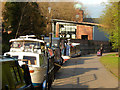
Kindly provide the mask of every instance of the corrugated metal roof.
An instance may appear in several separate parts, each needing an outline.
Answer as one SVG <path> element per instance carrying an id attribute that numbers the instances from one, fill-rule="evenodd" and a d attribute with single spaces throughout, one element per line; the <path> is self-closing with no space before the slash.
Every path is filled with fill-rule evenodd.
<path id="1" fill-rule="evenodd" d="M 78 22 L 65 20 L 53 19 L 52 20 L 54 23 L 55 21 L 58 22 L 71 23 L 80 25 L 84 25 L 97 26 L 103 26 L 100 24 L 87 22 Z"/>

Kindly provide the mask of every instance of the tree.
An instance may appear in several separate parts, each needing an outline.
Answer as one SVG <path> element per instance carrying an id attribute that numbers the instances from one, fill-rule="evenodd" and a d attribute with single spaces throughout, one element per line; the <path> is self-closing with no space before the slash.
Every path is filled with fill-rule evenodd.
<path id="1" fill-rule="evenodd" d="M 76 6 L 74 5 L 78 3 L 76 2 L 40 2 L 38 3 L 41 14 L 46 17 L 47 21 L 46 22 L 47 27 L 46 30 L 47 28 L 46 32 L 48 30 L 49 33 L 51 30 L 50 23 L 48 23 L 52 21 L 50 21 L 51 17 L 53 19 L 59 19 L 63 20 L 76 21 L 76 14 L 79 14 L 75 12 L 77 11 L 76 10 L 74 6 Z M 49 11 L 48 8 L 51 9 L 49 13 Z M 82 5 L 81 2 L 80 4 Z"/>
<path id="2" fill-rule="evenodd" d="M 45 17 L 46 17 L 46 23 L 47 27 L 46 28 L 47 33 L 51 32 L 51 19 L 58 19 L 66 20 L 70 20 L 74 19 L 72 18 L 75 13 L 73 12 L 75 12 L 74 7 L 74 3 L 70 2 L 69 3 L 63 2 L 40 2 L 38 3 L 41 14 Z M 49 7 L 49 11 L 48 9 Z"/>
<path id="3" fill-rule="evenodd" d="M 52 18 L 59 19 L 68 20 L 72 20 L 73 17 L 75 17 L 75 11 L 74 4 L 76 3 L 72 2 L 50 2 L 52 3 L 46 2 L 42 2 L 38 3 L 38 4 L 40 8 L 39 8 L 43 16 L 49 17 L 50 15 Z M 51 8 L 50 14 L 48 8 L 48 7 L 52 7 Z"/>
<path id="4" fill-rule="evenodd" d="M 119 19 L 120 11 L 120 2 L 110 2 L 110 3 L 106 5 L 106 11 L 105 9 L 104 14 L 99 18 L 101 18 L 99 22 L 104 25 L 102 28 L 104 32 L 108 34 L 109 35 L 109 39 L 111 43 L 112 42 L 113 49 L 118 49 L 120 46 L 120 41 L 119 43 L 120 37 L 119 38 L 120 32 L 120 24 L 119 26 L 120 18 Z"/>
<path id="5" fill-rule="evenodd" d="M 3 20 L 2 24 L 4 25 L 2 25 L 2 51 L 3 53 L 9 50 L 9 40 L 16 37 L 23 35 L 26 35 L 33 34 L 37 36 L 39 38 L 41 34 L 45 34 L 45 27 L 46 27 L 45 23 L 44 23 L 46 19 L 41 14 L 39 10 L 38 5 L 36 2 L 7 2 L 4 4 L 4 8 L 2 12 Z M 8 34 L 9 33 L 5 33 L 7 32 L 8 31 L 12 31 L 12 33 Z M 5 31 L 6 31 L 4 33 L 3 31 Z"/>
<path id="6" fill-rule="evenodd" d="M 33 2 L 6 2 L 5 7 L 5 11 L 4 9 L 3 14 L 4 21 L 3 23 L 5 27 L 4 28 L 6 31 L 11 30 L 14 37 L 13 36 L 13 39 L 16 35 L 17 37 L 21 35 L 31 34 L 35 34 L 37 36 L 41 36 L 39 35 L 45 33 L 44 31 L 45 25 L 44 21 L 45 19 L 41 14 L 38 8 L 38 7 L 37 3 Z"/>

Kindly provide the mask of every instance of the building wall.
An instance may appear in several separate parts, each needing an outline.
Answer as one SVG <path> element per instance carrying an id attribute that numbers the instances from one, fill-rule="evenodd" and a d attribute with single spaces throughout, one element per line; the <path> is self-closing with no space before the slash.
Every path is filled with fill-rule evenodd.
<path id="1" fill-rule="evenodd" d="M 102 41 L 108 41 L 109 40 L 105 35 L 105 33 L 101 30 L 97 28 L 99 27 L 95 26 L 93 28 L 93 40 Z"/>
<path id="2" fill-rule="evenodd" d="M 94 26 L 82 25 L 76 25 L 76 35 L 75 39 L 82 39 L 82 35 L 88 35 L 88 40 L 102 41 L 108 41 L 109 40 L 105 35 L 105 33 L 101 30 L 98 29 L 98 26 Z M 52 36 L 56 37 L 59 37 L 60 29 L 60 24 L 63 24 L 61 25 L 65 24 L 66 26 L 66 23 L 61 23 L 57 22 L 56 25 L 52 25 L 54 26 L 54 30 L 52 31 L 54 31 L 54 35 Z"/>
<path id="3" fill-rule="evenodd" d="M 84 35 L 88 35 L 88 40 L 93 40 L 93 27 L 92 26 L 82 25 L 77 25 L 76 38 L 77 39 L 82 39 L 81 36 Z"/>
<path id="4" fill-rule="evenodd" d="M 56 23 L 56 37 L 59 37 L 59 25 L 60 24 Z"/>

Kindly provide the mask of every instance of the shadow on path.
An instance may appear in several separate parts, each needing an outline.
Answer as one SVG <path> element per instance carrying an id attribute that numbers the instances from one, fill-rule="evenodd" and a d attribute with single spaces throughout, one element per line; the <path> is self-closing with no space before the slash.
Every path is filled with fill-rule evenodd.
<path id="1" fill-rule="evenodd" d="M 95 55 L 86 55 L 84 56 L 73 58 L 72 58 L 63 64 L 62 68 L 56 73 L 55 81 L 54 81 L 52 86 L 53 88 L 52 90 L 57 89 L 57 90 L 64 88 L 62 89 L 67 89 L 71 90 L 72 89 L 76 89 L 80 90 L 84 88 L 86 89 L 84 90 L 90 90 L 90 87 L 98 87 L 96 88 L 91 89 L 94 90 L 104 90 L 105 87 L 106 89 L 110 87 L 114 87 L 113 88 L 113 90 L 117 90 L 115 89 L 114 88 L 117 87 L 117 83 L 115 79 L 110 75 L 109 74 L 100 63 L 99 61 L 99 57 L 98 57 Z"/>
<path id="2" fill-rule="evenodd" d="M 63 66 L 64 68 L 64 66 L 68 66 L 75 65 L 84 64 L 84 63 L 86 60 L 89 61 L 93 60 L 95 58 L 86 58 L 82 57 L 78 57 L 76 58 L 72 58 L 64 63 Z"/>
<path id="3" fill-rule="evenodd" d="M 67 78 L 79 75 L 81 75 L 92 70 L 98 70 L 98 68 L 63 68 L 63 69 L 56 73 L 56 79 L 60 79 Z M 88 76 L 88 78 L 89 78 L 89 77 Z"/>

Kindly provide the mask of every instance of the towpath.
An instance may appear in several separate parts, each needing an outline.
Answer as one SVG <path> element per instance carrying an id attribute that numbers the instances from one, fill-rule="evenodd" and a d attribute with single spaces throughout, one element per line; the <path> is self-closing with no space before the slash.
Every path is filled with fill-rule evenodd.
<path id="1" fill-rule="evenodd" d="M 64 64 L 60 70 L 56 73 L 56 78 L 52 85 L 53 90 L 55 88 L 117 88 L 118 86 L 118 82 L 117 78 L 112 75 L 114 74 L 112 74 L 107 70 L 106 69 L 99 61 L 99 57 L 94 54 L 92 55 L 87 55 L 79 57 L 73 58 L 68 61 L 65 63 Z M 105 55 L 104 53 L 103 55 Z"/>

